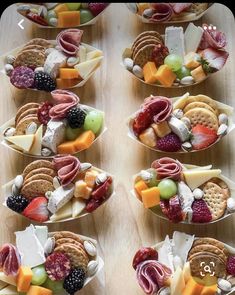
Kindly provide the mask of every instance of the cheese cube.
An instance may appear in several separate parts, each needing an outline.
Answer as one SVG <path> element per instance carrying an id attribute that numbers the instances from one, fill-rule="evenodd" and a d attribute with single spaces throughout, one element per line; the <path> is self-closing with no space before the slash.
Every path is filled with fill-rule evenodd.
<path id="1" fill-rule="evenodd" d="M 199 82 L 205 79 L 206 77 L 206 75 L 201 65 L 192 71 L 191 72 L 192 77 L 193 77 L 196 82 Z"/>
<path id="2" fill-rule="evenodd" d="M 159 205 L 160 201 L 160 191 L 158 187 L 154 187 L 141 191 L 141 193 L 143 204 L 145 208 L 150 208 Z"/>
<path id="3" fill-rule="evenodd" d="M 163 85 L 167 87 L 173 86 L 172 85 L 174 81 L 175 81 L 176 77 L 175 73 L 166 65 L 162 65 L 158 68 L 157 72 L 155 76 L 158 81 Z"/>
<path id="4" fill-rule="evenodd" d="M 151 84 L 153 84 L 157 82 L 157 80 L 155 76 L 155 75 L 157 71 L 157 70 L 156 66 L 154 62 L 148 62 L 144 65 L 143 69 L 143 73 L 145 82 Z"/>
<path id="5" fill-rule="evenodd" d="M 195 278 L 191 277 L 190 278 L 187 283 L 182 293 L 182 295 L 197 295 L 201 294 L 202 288 L 203 290 L 203 285 L 200 285 L 200 284 L 196 282 Z"/>
<path id="6" fill-rule="evenodd" d="M 80 25 L 80 11 L 63 11 L 58 13 L 58 27 L 66 28 L 75 27 Z"/>
<path id="7" fill-rule="evenodd" d="M 91 188 L 93 188 L 95 184 L 96 177 L 97 177 L 99 173 L 97 171 L 93 170 L 89 171 L 87 171 L 85 175 L 85 179 L 84 180 L 88 187 L 89 186 Z"/>
<path id="8" fill-rule="evenodd" d="M 146 183 L 142 180 L 141 180 L 137 182 L 136 182 L 134 186 L 136 193 L 137 191 L 138 197 L 140 200 L 141 198 L 141 192 L 144 190 L 148 189 L 148 187 Z"/>
<path id="9" fill-rule="evenodd" d="M 86 182 L 82 180 L 80 180 L 76 182 L 75 185 L 74 197 L 77 198 L 89 199 L 90 195 L 92 191 L 93 190 L 89 187 L 88 186 Z"/>
<path id="10" fill-rule="evenodd" d="M 153 129 L 153 128 L 149 127 L 151 128 L 149 128 L 142 132 L 139 136 L 140 141 L 144 144 L 148 146 L 153 148 L 154 147 L 156 146 L 157 142 L 157 138 L 155 133 Z"/>
<path id="11" fill-rule="evenodd" d="M 63 79 L 67 80 L 66 79 L 70 80 L 72 79 L 76 79 L 80 78 L 79 74 L 77 70 L 73 68 L 60 68 L 59 72 L 59 76 L 63 81 Z"/>
<path id="12" fill-rule="evenodd" d="M 198 60 L 200 59 L 200 55 L 194 52 L 189 52 L 186 56 L 185 54 L 184 60 L 184 64 L 187 68 L 192 69 L 193 69 L 197 68 L 200 64 Z"/>
<path id="13" fill-rule="evenodd" d="M 154 123 L 151 125 L 155 132 L 157 136 L 161 138 L 167 135 L 167 134 L 171 133 L 171 129 L 169 127 L 168 123 L 165 121 L 162 122 L 157 124 L 155 123 Z"/>
<path id="14" fill-rule="evenodd" d="M 17 278 L 17 291 L 20 292 L 27 292 L 29 289 L 30 285 L 33 275 L 33 273 L 30 267 L 26 266 L 21 266 L 19 269 L 18 275 Z"/>
<path id="15" fill-rule="evenodd" d="M 53 292 L 49 289 L 39 286 L 31 285 L 29 289 L 29 290 L 26 295 L 53 295 Z"/>

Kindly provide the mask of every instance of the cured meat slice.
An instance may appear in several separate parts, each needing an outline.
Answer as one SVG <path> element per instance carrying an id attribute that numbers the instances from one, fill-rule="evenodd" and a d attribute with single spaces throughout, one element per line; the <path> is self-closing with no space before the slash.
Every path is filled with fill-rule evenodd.
<path id="1" fill-rule="evenodd" d="M 31 68 L 23 66 L 17 66 L 12 72 L 10 78 L 10 82 L 16 87 L 20 89 L 24 89 L 33 87 L 35 74 L 33 70 Z"/>
<path id="2" fill-rule="evenodd" d="M 10 244 L 4 244 L 0 249 L 0 269 L 3 271 L 5 275 L 13 275 L 13 276 L 17 275 L 19 267 L 20 267 L 20 257 L 19 253 L 17 249 L 14 245 Z"/>
<path id="3" fill-rule="evenodd" d="M 199 43 L 199 48 L 203 50 L 204 49 L 211 47 L 215 49 L 221 49 L 225 47 L 227 43 L 226 37 L 224 33 L 220 31 L 214 29 L 213 26 L 210 26 L 206 24 L 203 24 L 202 27 L 204 31 L 201 41 L 200 45 Z M 210 28 L 211 27 L 213 28 Z"/>
<path id="4" fill-rule="evenodd" d="M 181 180 L 182 166 L 178 160 L 175 160 L 169 157 L 163 157 L 163 158 L 156 160 L 152 163 L 151 167 L 157 170 L 157 177 L 158 179 L 169 178 L 176 180 Z"/>
<path id="5" fill-rule="evenodd" d="M 150 21 L 155 22 L 162 22 L 170 20 L 173 14 L 173 10 L 170 4 L 166 3 L 152 3 L 151 6 L 154 10 L 154 12 L 151 18 L 150 17 Z"/>
<path id="6" fill-rule="evenodd" d="M 72 56 L 77 54 L 83 33 L 83 31 L 78 29 L 68 29 L 59 33 L 56 40 L 58 45 L 64 53 L 65 53 Z"/>

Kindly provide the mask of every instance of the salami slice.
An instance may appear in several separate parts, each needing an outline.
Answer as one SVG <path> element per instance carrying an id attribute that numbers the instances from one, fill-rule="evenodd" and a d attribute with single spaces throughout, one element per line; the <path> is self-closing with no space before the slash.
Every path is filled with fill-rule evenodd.
<path id="1" fill-rule="evenodd" d="M 16 67 L 12 72 L 10 78 L 10 82 L 16 87 L 20 89 L 25 89 L 33 87 L 34 83 L 34 79 L 35 75 L 34 71 L 30 68 L 23 66 L 18 66 L 20 67 Z"/>
<path id="2" fill-rule="evenodd" d="M 0 249 L 0 269 L 2 269 L 5 275 L 13 275 L 13 276 L 17 275 L 19 267 L 20 267 L 20 256 L 17 249 L 14 245 L 10 244 L 4 244 Z"/>
<path id="3" fill-rule="evenodd" d="M 203 50 L 204 49 L 211 47 L 215 49 L 221 49 L 225 47 L 227 43 L 226 37 L 224 33 L 209 27 L 213 27 L 206 24 L 202 24 L 204 25 L 202 27 L 204 31 L 199 48 Z"/>
<path id="4" fill-rule="evenodd" d="M 173 10 L 170 4 L 166 3 L 152 3 L 151 6 L 154 10 L 154 12 L 151 18 L 150 17 L 150 21 L 155 22 L 162 22 L 170 20 L 173 14 Z"/>
<path id="5" fill-rule="evenodd" d="M 81 42 L 82 34 L 83 36 L 83 31 L 78 29 L 68 29 L 59 33 L 56 40 L 58 45 L 64 53 L 71 56 L 76 55 L 79 49 L 79 46 Z"/>
<path id="6" fill-rule="evenodd" d="M 181 180 L 182 166 L 178 160 L 175 160 L 169 157 L 164 157 L 154 161 L 151 166 L 152 168 L 156 169 L 157 173 L 157 177 L 158 179 L 169 178 L 176 180 Z"/>

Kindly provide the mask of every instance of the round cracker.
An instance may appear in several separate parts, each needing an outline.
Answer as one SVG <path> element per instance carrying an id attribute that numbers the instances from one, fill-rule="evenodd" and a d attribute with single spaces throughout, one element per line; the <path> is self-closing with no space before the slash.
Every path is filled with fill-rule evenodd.
<path id="1" fill-rule="evenodd" d="M 27 165 L 23 171 L 23 177 L 25 177 L 30 171 L 40 168 L 49 168 L 53 170 L 54 170 L 54 166 L 51 161 L 45 160 L 40 160 L 42 159 L 34 161 Z"/>
<path id="2" fill-rule="evenodd" d="M 15 60 L 14 63 L 14 67 L 23 66 L 28 67 L 33 69 L 38 67 L 42 67 L 44 65 L 45 61 L 45 53 L 42 52 L 42 51 L 34 49 L 29 49 L 31 50 L 26 50 L 22 52 L 21 52 L 17 55 Z"/>
<path id="3" fill-rule="evenodd" d="M 135 65 L 139 65 L 142 69 L 146 63 L 151 60 L 153 49 L 154 51 L 155 45 L 151 44 L 152 45 L 146 45 L 139 50 L 136 54 L 134 60 L 133 60 Z"/>
<path id="4" fill-rule="evenodd" d="M 41 105 L 38 103 L 28 103 L 19 108 L 16 114 L 15 121 L 18 121 L 18 117 L 24 112 L 29 109 L 33 108 L 37 108 Z"/>
<path id="5" fill-rule="evenodd" d="M 28 178 L 24 181 L 24 185 L 25 185 L 31 181 L 36 180 L 46 180 L 52 183 L 53 185 L 53 177 L 47 174 L 40 173 L 38 174 L 32 175 L 32 176 Z"/>
<path id="6" fill-rule="evenodd" d="M 39 45 L 45 48 L 53 47 L 52 46 L 52 45 L 48 40 L 41 38 L 35 38 L 26 43 L 25 47 L 31 45 Z"/>
<path id="7" fill-rule="evenodd" d="M 40 124 L 40 123 L 37 116 L 33 115 L 29 116 L 28 116 L 19 121 L 17 125 L 16 126 L 15 135 L 24 135 L 27 127 L 29 127 L 27 126 L 33 122 L 37 124 L 37 128 Z"/>
<path id="8" fill-rule="evenodd" d="M 190 110 L 196 108 L 204 108 L 212 112 L 213 112 L 216 116 L 218 112 L 217 112 L 209 105 L 203 102 L 202 102 L 194 101 L 196 102 L 192 102 L 188 104 L 187 104 L 183 110 L 184 114 L 185 113 Z"/>
<path id="9" fill-rule="evenodd" d="M 221 179 L 217 177 L 215 177 L 210 180 L 210 181 L 215 183 L 221 187 L 223 191 L 226 196 L 227 200 L 230 196 L 230 190 L 227 184 Z"/>
<path id="10" fill-rule="evenodd" d="M 33 115 L 36 115 L 37 117 L 37 112 L 38 108 L 30 108 L 32 109 L 28 109 L 22 113 L 21 114 L 18 118 L 17 122 L 16 120 L 16 125 L 24 118 L 31 116 L 30 117 Z"/>
<path id="11" fill-rule="evenodd" d="M 227 255 L 219 248 L 214 245 L 208 244 L 201 244 L 203 245 L 199 245 L 194 247 L 193 246 L 188 255 L 188 257 L 189 261 L 192 256 L 193 255 L 197 253 L 202 252 L 208 253 L 208 252 L 218 256 L 219 257 L 226 263 L 227 259 Z"/>
<path id="12" fill-rule="evenodd" d="M 227 257 L 229 254 L 228 250 L 225 247 L 223 243 L 213 238 L 207 237 L 203 237 L 205 238 L 198 238 L 194 240 L 193 247 L 195 247 L 199 245 L 208 244 L 216 246 L 218 248 L 224 252 Z"/>
<path id="13" fill-rule="evenodd" d="M 24 51 L 33 49 L 36 50 L 44 52 L 46 49 L 46 48 L 40 45 L 28 45 L 24 47 L 23 48 L 20 52 L 20 53 Z"/>
<path id="14" fill-rule="evenodd" d="M 53 191 L 54 189 L 53 184 L 50 182 L 46 180 L 34 180 L 26 184 L 24 184 L 21 190 L 21 194 L 25 197 L 29 199 L 31 199 L 40 196 L 44 196 L 47 191 Z"/>
<path id="15" fill-rule="evenodd" d="M 82 244 L 83 246 L 83 240 L 79 237 L 80 236 L 72 232 L 68 231 L 58 231 L 60 232 L 56 232 L 53 234 L 53 238 L 54 237 L 56 241 L 63 238 L 69 238 L 74 240 Z"/>
<path id="16" fill-rule="evenodd" d="M 39 174 L 45 174 L 51 176 L 51 177 L 55 177 L 56 175 L 56 174 L 55 170 L 54 170 L 50 168 L 39 168 L 32 170 L 25 176 L 24 180 L 26 183 L 26 179 L 27 180 L 33 176 Z"/>
<path id="17" fill-rule="evenodd" d="M 202 125 L 206 127 L 214 130 L 217 131 L 218 129 L 219 124 L 218 123 L 218 119 L 216 115 L 212 112 L 206 109 L 200 108 L 195 108 L 190 110 L 183 115 L 188 118 L 189 118 L 192 126 L 196 126 L 198 124 Z"/>
<path id="18" fill-rule="evenodd" d="M 133 43 L 132 48 L 133 49 L 138 43 L 140 39 L 143 39 L 141 38 L 148 36 L 146 37 L 150 37 L 152 36 L 157 38 L 162 42 L 160 43 L 164 43 L 164 41 L 161 35 L 156 31 L 145 31 L 143 32 L 137 36 Z"/>
<path id="19" fill-rule="evenodd" d="M 145 46 L 146 45 L 153 45 L 157 46 L 158 44 L 162 44 L 161 43 L 158 39 L 154 38 L 149 38 L 147 39 L 142 41 L 133 49 L 132 58 L 133 59 L 135 59 L 135 57 L 139 50 Z"/>
<path id="20" fill-rule="evenodd" d="M 193 96 L 189 96 L 186 101 L 186 105 L 192 102 L 203 102 L 209 105 L 216 111 L 218 111 L 217 103 L 211 98 L 205 95 L 199 94 L 200 95 Z"/>
<path id="21" fill-rule="evenodd" d="M 69 237 L 65 238 L 56 239 L 55 243 L 55 247 L 59 246 L 66 243 L 75 244 L 73 245 L 81 246 L 85 252 L 85 249 L 82 242 L 78 242 L 78 241 L 72 238 L 67 238 Z"/>

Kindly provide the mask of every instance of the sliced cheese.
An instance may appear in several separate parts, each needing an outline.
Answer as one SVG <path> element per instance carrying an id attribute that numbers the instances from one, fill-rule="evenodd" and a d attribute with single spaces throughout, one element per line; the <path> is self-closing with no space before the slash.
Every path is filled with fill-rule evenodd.
<path id="1" fill-rule="evenodd" d="M 79 47 L 79 59 L 80 63 L 82 63 L 86 61 L 86 53 L 87 51 L 85 46 L 81 45 Z"/>
<path id="2" fill-rule="evenodd" d="M 54 214 L 50 217 L 51 222 L 52 221 L 56 221 L 68 218 L 71 218 L 72 216 L 72 202 L 70 201 L 67 203 Z"/>
<path id="3" fill-rule="evenodd" d="M 167 27 L 165 31 L 165 46 L 169 49 L 169 53 L 178 55 L 184 58 L 185 53 L 184 36 L 183 29 L 182 27 L 178 27 L 170 26 L 171 27 Z"/>
<path id="4" fill-rule="evenodd" d="M 72 217 L 74 218 L 81 214 L 81 212 L 85 209 L 86 205 L 86 204 L 85 200 L 78 198 L 73 198 L 72 201 Z"/>
<path id="5" fill-rule="evenodd" d="M 188 260 L 184 265 L 183 269 L 183 273 L 185 284 L 187 283 L 191 276 L 190 262 Z"/>
<path id="6" fill-rule="evenodd" d="M 80 76 L 84 79 L 85 79 L 100 65 L 101 61 L 103 58 L 103 56 L 99 56 L 101 57 L 94 58 L 94 59 L 83 62 L 76 65 L 75 66 L 75 67 L 79 73 Z"/>
<path id="7" fill-rule="evenodd" d="M 17 287 L 13 286 L 8 285 L 8 286 L 1 290 L 0 289 L 0 294 L 3 295 L 19 295 L 19 293 L 16 288 Z"/>
<path id="8" fill-rule="evenodd" d="M 89 60 L 102 56 L 102 54 L 103 54 L 101 50 L 95 50 L 88 52 L 86 55 L 86 60 Z"/>
<path id="9" fill-rule="evenodd" d="M 183 290 L 184 290 L 185 286 L 185 284 L 183 272 L 181 268 L 179 266 L 173 274 L 171 279 L 170 290 L 171 290 L 170 294 L 173 295 L 181 295 Z"/>
<path id="10" fill-rule="evenodd" d="M 36 132 L 34 136 L 34 141 L 32 147 L 30 149 L 30 153 L 34 155 L 41 155 L 42 142 L 43 132 L 43 125 L 41 125 Z"/>
<path id="11" fill-rule="evenodd" d="M 15 286 L 16 286 L 16 277 L 14 276 L 10 276 L 12 275 L 7 276 L 2 272 L 0 272 L 0 281 L 1 281 L 8 284 Z"/>
<path id="12" fill-rule="evenodd" d="M 169 236 L 167 235 L 160 249 L 158 249 L 158 261 L 164 265 L 165 265 L 171 269 L 173 273 L 174 270 L 173 259 L 173 250 L 172 245 L 170 241 Z"/>
<path id="13" fill-rule="evenodd" d="M 17 135 L 13 136 L 5 137 L 6 140 L 12 143 L 18 147 L 19 148 L 27 152 L 29 152 L 34 141 L 34 134 L 31 134 L 27 135 Z"/>
<path id="14" fill-rule="evenodd" d="M 177 231 L 176 230 L 173 234 L 173 242 L 174 246 L 173 251 L 174 256 L 178 256 L 182 259 L 183 263 L 185 263 L 187 259 L 188 255 L 189 252 L 192 247 L 194 240 L 194 235 L 191 235 Z"/>
<path id="15" fill-rule="evenodd" d="M 214 169 L 210 170 L 189 170 L 183 171 L 183 174 L 187 185 L 193 190 L 196 188 L 197 188 L 209 180 L 214 177 L 218 177 L 221 173 L 221 170 L 219 169 Z"/>
<path id="16" fill-rule="evenodd" d="M 186 54 L 190 52 L 196 52 L 201 41 L 202 36 L 204 31 L 203 30 L 200 26 L 196 26 L 192 23 L 189 23 L 188 27 L 186 28 L 184 36 L 185 42 L 185 52 Z"/>

